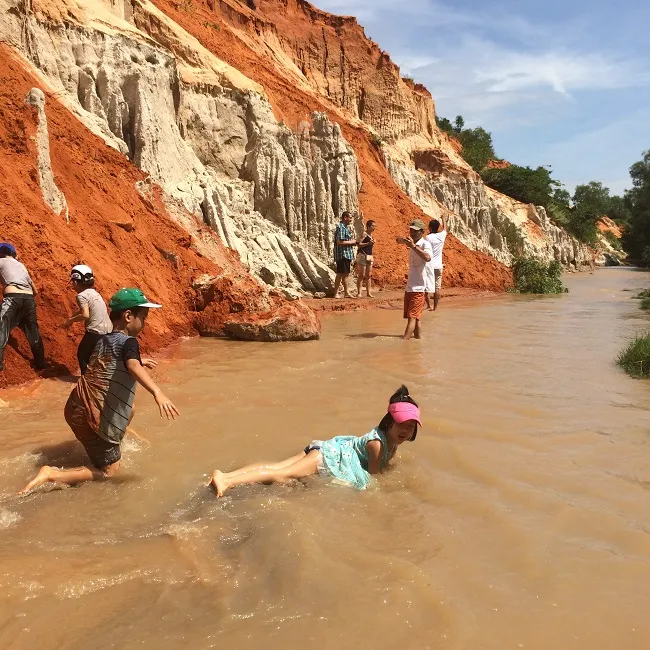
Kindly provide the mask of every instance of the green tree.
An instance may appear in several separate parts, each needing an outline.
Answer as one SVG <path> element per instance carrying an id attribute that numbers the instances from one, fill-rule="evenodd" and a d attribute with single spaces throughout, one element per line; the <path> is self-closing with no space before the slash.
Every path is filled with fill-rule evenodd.
<path id="1" fill-rule="evenodd" d="M 451 121 L 447 118 L 443 117 L 441 118 L 436 116 L 436 123 L 439 128 L 443 131 L 450 134 L 454 134 L 454 129 Z"/>
<path id="2" fill-rule="evenodd" d="M 631 217 L 630 207 L 627 199 L 623 197 L 614 195 L 610 199 L 610 203 L 607 210 L 607 216 L 625 229 L 628 228 Z"/>
<path id="3" fill-rule="evenodd" d="M 573 197 L 573 205 L 569 221 L 566 225 L 567 230 L 578 239 L 591 245 L 596 245 L 598 237 L 597 221 L 603 216 L 607 215 L 611 200 L 609 189 L 603 186 L 601 182 L 593 181 L 576 187 Z"/>
<path id="4" fill-rule="evenodd" d="M 489 160 L 495 158 L 491 134 L 480 127 L 463 130 L 458 137 L 462 145 L 462 156 L 470 165 L 475 171 L 480 172 L 485 168 Z"/>
<path id="5" fill-rule="evenodd" d="M 484 169 L 481 174 L 485 183 L 494 189 L 524 203 L 531 203 L 545 207 L 549 206 L 553 198 L 555 189 L 560 186 L 559 182 L 553 179 L 548 168 L 540 166 L 535 169 L 514 165 L 501 169 Z"/>
<path id="6" fill-rule="evenodd" d="M 623 246 L 633 259 L 640 261 L 646 265 L 650 265 L 650 150 L 643 153 L 643 160 L 634 163 L 629 170 L 633 186 L 625 195 L 625 204 L 629 211 L 629 226 L 626 230 L 623 237 Z"/>
<path id="7" fill-rule="evenodd" d="M 464 125 L 465 124 L 464 119 L 461 115 L 457 115 L 454 122 L 454 131 L 459 134 L 463 131 Z"/>

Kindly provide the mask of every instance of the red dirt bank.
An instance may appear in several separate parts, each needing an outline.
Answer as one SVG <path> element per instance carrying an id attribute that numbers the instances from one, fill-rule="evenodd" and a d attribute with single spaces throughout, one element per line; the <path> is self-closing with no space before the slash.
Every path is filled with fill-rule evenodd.
<path id="1" fill-rule="evenodd" d="M 55 181 L 66 196 L 70 211 L 70 224 L 50 210 L 43 201 L 37 178 L 37 157 L 33 137 L 36 131 L 36 112 L 23 101 L 29 89 L 41 85 L 6 46 L 0 44 L 0 240 L 15 243 L 21 260 L 26 264 L 39 291 L 37 301 L 39 321 L 48 361 L 55 363 L 59 372 L 77 369 L 76 346 L 83 333 L 78 325 L 67 332 L 58 327 L 74 307 L 74 293 L 66 286 L 70 267 L 81 259 L 96 270 L 99 291 L 106 297 L 122 286 L 140 286 L 150 298 L 162 303 L 163 309 L 152 312 L 141 340 L 144 350 L 152 351 L 168 344 L 179 337 L 196 333 L 195 321 L 216 331 L 231 311 L 253 311 L 268 303 L 260 286 L 250 278 L 233 254 L 223 247 L 223 264 L 218 266 L 192 250 L 190 236 L 172 221 L 155 191 L 147 200 L 138 193 L 134 184 L 145 177 L 123 156 L 92 134 L 52 96 L 47 96 L 46 108 Z M 30 365 L 31 355 L 22 332 L 15 331 L 5 353 L 5 371 L 0 374 L 0 387 L 24 382 L 37 377 Z M 215 299 L 198 315 L 194 306 L 203 307 L 204 298 L 190 287 L 193 279 L 204 274 L 221 277 L 210 291 Z M 175 255 L 177 260 L 165 258 L 164 253 Z"/>
<path id="2" fill-rule="evenodd" d="M 288 55 L 295 58 L 307 79 L 313 80 L 321 71 L 310 71 L 309 64 L 327 57 L 313 48 L 322 48 L 325 39 L 341 50 L 343 42 L 346 55 L 354 58 L 346 64 L 347 76 L 343 75 L 344 82 L 352 86 L 374 66 L 382 63 L 387 77 L 399 76 L 397 67 L 365 35 L 355 19 L 330 15 L 301 0 L 270 0 L 258 3 L 255 11 L 236 0 L 205 0 L 180 3 L 174 0 L 153 0 L 155 5 L 200 41 L 207 49 L 264 87 L 277 119 L 295 129 L 315 111 L 326 112 L 331 120 L 339 123 L 346 138 L 356 153 L 363 182 L 359 199 L 364 217 L 378 219 L 375 278 L 385 286 L 402 286 L 406 261 L 406 250 L 395 243 L 395 237 L 408 232 L 408 223 L 416 218 L 430 220 L 397 186 L 384 166 L 367 130 L 350 119 L 351 115 L 342 109 L 347 105 L 342 93 L 332 90 L 332 101 L 300 89 L 285 68 L 261 41 L 265 34 L 279 37 Z M 512 285 L 512 271 L 486 254 L 470 250 L 451 235 L 445 248 L 445 282 L 447 286 L 460 286 L 501 292 Z M 238 34 L 245 35 L 248 43 L 257 43 L 256 49 L 246 44 Z M 422 89 L 416 95 L 430 97 Z M 320 79 L 316 86 L 326 83 Z"/>

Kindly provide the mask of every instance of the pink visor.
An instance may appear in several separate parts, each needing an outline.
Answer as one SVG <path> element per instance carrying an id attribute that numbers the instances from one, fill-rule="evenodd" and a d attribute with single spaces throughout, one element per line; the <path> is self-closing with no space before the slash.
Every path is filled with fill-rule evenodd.
<path id="1" fill-rule="evenodd" d="M 413 404 L 406 402 L 397 402 L 389 405 L 388 408 L 388 412 L 393 418 L 396 423 L 402 423 L 409 420 L 415 420 L 421 427 L 420 415 L 419 408 Z"/>

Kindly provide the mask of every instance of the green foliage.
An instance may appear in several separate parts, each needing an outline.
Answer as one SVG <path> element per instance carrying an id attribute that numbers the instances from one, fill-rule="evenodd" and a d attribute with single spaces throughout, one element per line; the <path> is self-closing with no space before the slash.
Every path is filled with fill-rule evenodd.
<path id="1" fill-rule="evenodd" d="M 562 268 L 559 262 L 555 261 L 546 264 L 533 258 L 519 257 L 515 259 L 513 266 L 513 272 L 516 290 L 521 293 L 546 294 L 552 294 L 563 293 L 568 291 L 563 284 L 561 278 Z"/>
<path id="2" fill-rule="evenodd" d="M 645 335 L 638 337 L 632 341 L 622 350 L 617 359 L 618 365 L 626 372 L 633 377 L 645 377 L 650 375 L 650 333 Z"/>
<path id="3" fill-rule="evenodd" d="M 454 130 L 453 126 L 451 122 L 448 118 L 440 117 L 436 116 L 436 123 L 438 127 L 443 131 L 449 134 L 453 134 Z"/>
<path id="4" fill-rule="evenodd" d="M 639 292 L 636 296 L 635 294 L 634 299 L 639 299 L 650 298 L 650 289 L 646 289 Z"/>
<path id="5" fill-rule="evenodd" d="M 623 197 L 619 196 L 611 196 L 607 210 L 607 216 L 625 229 L 629 227 L 631 216 L 630 207 L 627 200 Z"/>
<path id="6" fill-rule="evenodd" d="M 625 229 L 623 237 L 623 246 L 630 256 L 646 266 L 650 266 L 650 150 L 644 152 L 642 160 L 633 164 L 630 169 L 630 174 L 633 186 L 625 195 L 624 204 L 629 212 L 628 222 L 630 226 Z"/>
<path id="7" fill-rule="evenodd" d="M 462 156 L 475 171 L 480 172 L 487 165 L 488 161 L 496 157 L 493 146 L 491 134 L 480 127 L 473 129 L 464 129 L 465 121 L 461 115 L 457 115 L 453 124 L 449 119 L 442 117 L 436 117 L 437 126 L 443 131 L 453 136 L 461 142 L 462 146 Z"/>
<path id="8" fill-rule="evenodd" d="M 480 172 L 484 169 L 489 161 L 495 157 L 491 134 L 480 127 L 463 130 L 458 136 L 463 148 L 462 151 L 462 156 L 475 171 Z"/>
<path id="9" fill-rule="evenodd" d="M 639 307 L 643 310 L 650 310 L 650 297 L 644 297 L 641 301 Z"/>
<path id="10" fill-rule="evenodd" d="M 552 179 L 550 172 L 546 167 L 539 167 L 535 169 L 514 165 L 501 169 L 484 169 L 481 175 L 485 183 L 494 189 L 522 202 L 548 207 L 552 201 L 555 188 L 560 186 L 560 183 Z"/>
<path id="11" fill-rule="evenodd" d="M 579 240 L 595 247 L 599 240 L 597 222 L 602 216 L 608 216 L 623 226 L 628 235 L 624 244 L 633 239 L 641 241 L 637 248 L 638 258 L 642 257 L 644 245 L 649 247 L 645 263 L 650 267 L 650 152 L 646 153 L 644 161 L 635 164 L 630 170 L 636 187 L 626 197 L 610 196 L 609 190 L 598 181 L 576 186 L 573 198 L 559 181 L 555 180 L 550 169 L 544 166 L 534 168 L 515 165 L 499 169 L 487 168 L 488 161 L 496 159 L 491 134 L 481 127 L 466 130 L 464 118 L 458 114 L 453 123 L 445 117 L 436 117 L 437 124 L 440 129 L 458 139 L 462 145 L 462 156 L 490 187 L 519 201 L 542 206 L 553 219 Z M 636 210 L 639 216 L 634 222 L 632 206 L 644 205 Z M 622 248 L 621 243 L 610 240 L 615 247 Z M 638 224 L 635 230 L 629 226 L 632 222 Z"/>

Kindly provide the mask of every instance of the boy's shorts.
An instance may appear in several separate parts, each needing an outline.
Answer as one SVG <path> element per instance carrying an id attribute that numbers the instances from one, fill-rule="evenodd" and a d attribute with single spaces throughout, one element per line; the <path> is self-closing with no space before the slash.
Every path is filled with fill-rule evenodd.
<path id="1" fill-rule="evenodd" d="M 411 318 L 420 319 L 425 305 L 425 292 L 405 292 L 404 299 L 404 319 Z"/>
<path id="2" fill-rule="evenodd" d="M 352 260 L 346 258 L 337 260 L 336 265 L 336 273 L 345 275 L 350 274 Z"/>
<path id="3" fill-rule="evenodd" d="M 76 389 L 71 394 L 65 406 L 64 416 L 75 436 L 84 447 L 93 465 L 98 469 L 102 471 L 111 465 L 119 461 L 121 457 L 120 445 L 108 442 L 98 436 L 88 423 L 83 406 L 76 400 Z"/>

